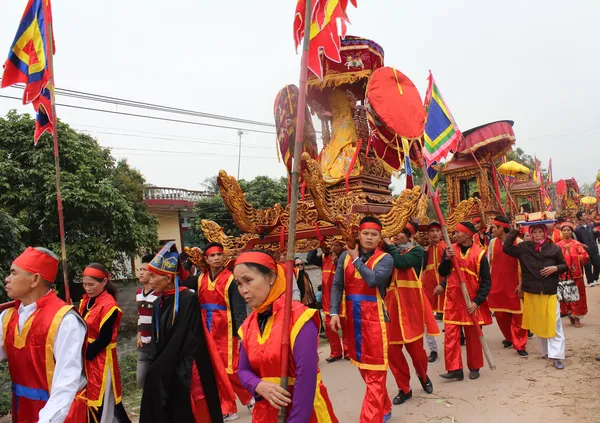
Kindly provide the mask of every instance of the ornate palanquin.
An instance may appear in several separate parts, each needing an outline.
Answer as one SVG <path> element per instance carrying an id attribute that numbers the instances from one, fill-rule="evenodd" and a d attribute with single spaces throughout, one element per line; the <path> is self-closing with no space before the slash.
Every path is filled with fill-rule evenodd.
<path id="1" fill-rule="evenodd" d="M 496 174 L 494 161 L 511 149 L 516 140 L 512 127 L 514 123 L 508 120 L 482 125 L 464 132 L 456 152 L 451 160 L 446 165 L 442 171 L 446 177 L 450 211 L 454 209 L 460 202 L 472 197 L 479 199 L 478 207 L 472 210 L 471 216 L 479 215 L 487 221 L 501 212 L 494 190 L 499 193 L 499 188 L 493 184 Z"/>
<path id="2" fill-rule="evenodd" d="M 574 178 L 569 178 L 571 179 L 560 180 L 556 183 L 557 201 L 558 210 L 560 214 L 566 217 L 575 217 L 577 212 L 579 211 L 579 206 L 580 200 L 584 195 L 579 192 L 579 186 Z"/>
<path id="3" fill-rule="evenodd" d="M 478 165 L 473 158 L 466 157 L 462 159 L 453 159 L 448 162 L 442 171 L 446 177 L 446 181 L 448 194 L 449 208 L 451 210 L 455 209 L 461 202 L 471 198 L 475 198 L 479 200 L 478 207 L 472 209 L 470 216 L 474 217 L 478 215 L 483 218 L 487 219 L 499 214 L 499 208 L 488 182 L 492 180 L 492 165 L 488 162 L 483 161 L 479 163 L 486 174 L 482 173 Z"/>
<path id="4" fill-rule="evenodd" d="M 523 174 L 521 175 L 516 175 L 516 180 L 510 187 L 509 192 L 517 205 L 520 214 L 525 213 L 534 213 L 543 211 L 542 207 L 541 188 L 539 184 L 530 177 L 532 176 Z"/>
<path id="5" fill-rule="evenodd" d="M 303 152 L 301 176 L 304 187 L 304 199 L 298 203 L 296 241 L 296 252 L 306 252 L 317 248 L 322 237 L 328 245 L 337 240 L 353 242 L 361 218 L 366 215 L 377 215 L 383 223 L 383 237 L 392 237 L 403 229 L 408 219 L 417 215 L 419 204 L 427 209 L 427 199 L 422 197 L 420 186 L 404 191 L 395 199 L 390 190 L 391 176 L 367 145 L 369 130 L 364 102 L 366 85 L 373 72 L 383 65 L 383 50 L 376 42 L 356 37 L 347 37 L 342 43 L 342 63 L 336 64 L 323 57 L 324 81 L 310 77 L 308 84 L 308 101 L 311 112 L 321 120 L 323 149 L 316 160 Z M 244 233 L 238 237 L 226 236 L 219 225 L 212 221 L 202 220 L 201 227 L 208 241 L 222 242 L 227 256 L 235 256 L 239 251 L 258 248 L 279 252 L 286 243 L 289 220 L 289 208 L 278 204 L 268 209 L 258 210 L 248 203 L 236 179 L 221 169 L 218 179 L 221 195 L 237 226 Z M 474 200 L 456 207 L 449 220 L 455 224 L 473 209 Z"/>

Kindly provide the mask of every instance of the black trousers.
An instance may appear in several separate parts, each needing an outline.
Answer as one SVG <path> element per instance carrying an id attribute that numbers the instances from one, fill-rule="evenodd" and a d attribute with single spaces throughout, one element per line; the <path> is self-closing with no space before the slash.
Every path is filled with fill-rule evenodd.
<path id="1" fill-rule="evenodd" d="M 590 261 L 584 266 L 587 280 L 588 284 L 594 282 L 598 280 L 600 276 L 600 255 L 597 251 L 590 254 Z"/>

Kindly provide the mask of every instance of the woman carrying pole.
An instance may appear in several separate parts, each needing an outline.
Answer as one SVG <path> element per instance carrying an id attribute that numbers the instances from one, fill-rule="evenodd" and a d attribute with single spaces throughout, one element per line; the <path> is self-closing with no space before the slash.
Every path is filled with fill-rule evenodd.
<path id="1" fill-rule="evenodd" d="M 286 409 L 287 423 L 303 423 L 338 422 L 319 372 L 317 351 L 319 336 L 320 319 L 316 309 L 310 309 L 296 300 L 292 304 L 290 327 L 291 331 L 288 374 L 289 386 L 287 390 L 280 386 L 281 355 L 280 350 L 284 333 L 284 315 L 286 280 L 283 268 L 268 254 L 262 251 L 243 252 L 237 259 L 233 273 L 240 293 L 254 310 L 241 326 L 239 333 L 242 343 L 240 355 L 238 376 L 242 384 L 256 399 L 252 423 L 271 423 L 277 421 L 280 408 Z"/>

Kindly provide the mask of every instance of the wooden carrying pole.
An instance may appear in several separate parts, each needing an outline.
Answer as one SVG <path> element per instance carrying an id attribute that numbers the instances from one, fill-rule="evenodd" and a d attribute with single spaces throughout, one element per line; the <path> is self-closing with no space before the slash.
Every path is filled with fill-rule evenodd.
<path id="1" fill-rule="evenodd" d="M 305 117 L 308 64 L 308 57 L 310 41 L 310 28 L 312 20 L 312 9 L 311 0 L 306 0 L 304 35 L 301 62 L 297 119 L 291 178 L 290 215 L 289 221 L 286 266 L 286 283 L 283 334 L 281 349 L 281 387 L 288 390 L 288 366 L 290 346 L 290 336 L 293 278 L 295 246 L 296 242 L 296 225 L 299 188 L 299 180 L 301 165 L 301 158 L 303 143 L 303 133 Z M 287 421 L 286 409 L 282 408 L 278 421 L 283 423 Z"/>
<path id="2" fill-rule="evenodd" d="M 51 19 L 48 19 L 46 35 L 46 41 L 48 48 L 47 53 L 48 61 L 52 84 L 50 91 L 51 99 L 52 115 L 53 150 L 54 158 L 57 202 L 59 226 L 62 264 L 63 275 L 65 294 L 65 301 L 70 304 L 71 303 L 68 274 L 68 268 L 66 250 L 63 210 L 61 191 L 60 174 L 59 151 L 57 129 L 57 117 L 56 113 L 54 88 L 55 84 L 54 76 L 53 59 L 54 48 L 53 48 L 52 25 Z"/>
<path id="3" fill-rule="evenodd" d="M 439 222 L 442 227 L 443 236 L 447 246 L 451 246 L 451 243 L 444 217 L 441 210 L 438 199 L 435 193 L 427 172 L 427 164 L 425 158 L 420 157 L 423 176 L 427 185 L 429 195 L 432 200 Z M 484 338 L 482 330 L 477 319 L 477 313 L 475 313 L 470 315 L 473 322 L 473 326 L 475 327 L 484 353 L 489 366 L 491 370 L 495 370 L 495 365 L 490 351 Z M 453 256 L 452 259 L 452 264 L 453 268 L 457 273 L 460 280 L 460 286 L 464 297 L 465 303 L 467 308 L 470 307 L 472 302 L 466 286 L 466 280 L 462 270 L 459 265 L 457 257 Z"/>

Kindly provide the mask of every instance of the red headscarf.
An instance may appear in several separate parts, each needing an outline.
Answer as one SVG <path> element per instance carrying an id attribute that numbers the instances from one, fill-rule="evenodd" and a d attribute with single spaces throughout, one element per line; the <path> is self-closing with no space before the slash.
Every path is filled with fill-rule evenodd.
<path id="1" fill-rule="evenodd" d="M 530 232 L 532 235 L 532 241 L 536 244 L 534 250 L 536 252 L 540 252 L 542 248 L 542 247 L 545 243 L 550 242 L 550 240 L 548 236 L 548 227 L 544 224 L 535 224 L 537 225 L 532 225 L 530 228 Z M 544 237 L 542 241 L 533 241 L 533 230 L 537 228 L 541 228 L 544 232 Z"/>
<path id="2" fill-rule="evenodd" d="M 58 269 L 59 261 L 43 252 L 30 247 L 28 247 L 22 254 L 13 261 L 13 265 L 33 274 L 38 274 L 45 280 L 52 283 L 55 281 Z"/>

